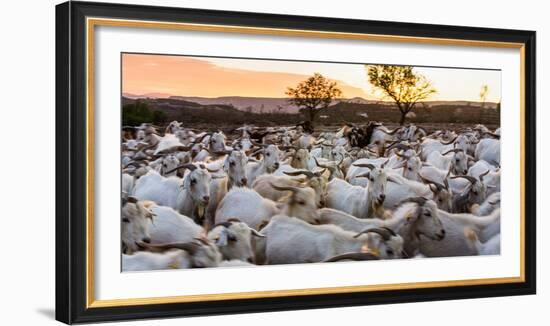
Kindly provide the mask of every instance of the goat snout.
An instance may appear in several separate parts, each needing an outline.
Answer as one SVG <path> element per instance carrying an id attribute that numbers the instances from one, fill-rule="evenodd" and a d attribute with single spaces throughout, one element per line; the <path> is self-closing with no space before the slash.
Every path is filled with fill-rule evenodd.
<path id="1" fill-rule="evenodd" d="M 208 195 L 204 195 L 206 196 L 203 196 L 203 201 L 204 203 L 208 203 L 210 198 Z"/>
<path id="2" fill-rule="evenodd" d="M 380 194 L 379 197 L 379 202 L 382 203 L 383 203 L 386 197 L 386 195 L 384 194 Z"/>
<path id="3" fill-rule="evenodd" d="M 273 165 L 274 169 L 278 169 L 279 167 L 279 162 L 275 162 Z"/>
<path id="4" fill-rule="evenodd" d="M 146 243 L 150 243 L 151 241 L 152 240 L 148 237 L 144 237 L 142 240 L 142 242 Z"/>
<path id="5" fill-rule="evenodd" d="M 248 181 L 247 178 L 242 178 L 241 181 L 242 186 L 246 186 Z"/>
<path id="6" fill-rule="evenodd" d="M 440 229 L 442 230 L 437 234 L 436 235 L 438 240 L 441 240 L 445 238 L 445 235 L 446 233 L 444 229 Z"/>

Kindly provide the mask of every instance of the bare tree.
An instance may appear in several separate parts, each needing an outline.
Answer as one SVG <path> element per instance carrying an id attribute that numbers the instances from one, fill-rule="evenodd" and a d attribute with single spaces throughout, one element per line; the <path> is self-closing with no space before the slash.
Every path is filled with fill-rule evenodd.
<path id="1" fill-rule="evenodd" d="M 301 112 L 306 116 L 306 120 L 312 123 L 320 110 L 326 108 L 331 104 L 333 99 L 342 96 L 342 91 L 337 87 L 337 83 L 327 79 L 319 73 L 315 73 L 313 76 L 301 82 L 294 88 L 288 87 L 285 93 L 286 95 L 290 96 L 289 102 L 299 107 Z"/>
<path id="2" fill-rule="evenodd" d="M 401 113 L 400 125 L 403 125 L 407 115 L 415 106 L 418 102 L 426 99 L 437 91 L 433 88 L 430 81 L 424 76 L 414 71 L 412 66 L 375 65 L 366 65 L 369 81 L 374 87 L 382 92 L 384 96 L 393 100 L 396 104 Z"/>
<path id="3" fill-rule="evenodd" d="M 485 103 L 489 92 L 489 88 L 487 84 L 483 84 L 485 85 L 482 85 L 479 95 L 481 103 L 481 107 L 483 108 L 485 107 Z"/>

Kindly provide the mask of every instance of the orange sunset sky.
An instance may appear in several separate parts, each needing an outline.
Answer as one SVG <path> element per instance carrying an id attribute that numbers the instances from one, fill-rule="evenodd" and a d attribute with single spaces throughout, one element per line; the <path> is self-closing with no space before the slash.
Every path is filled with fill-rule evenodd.
<path id="1" fill-rule="evenodd" d="M 287 97 L 284 93 L 288 86 L 293 86 L 317 72 L 337 82 L 345 98 L 361 97 L 367 99 L 381 99 L 380 94 L 369 84 L 364 64 L 325 63 L 243 59 L 215 58 L 161 55 L 135 54 L 122 54 L 122 92 L 138 95 L 158 93 L 166 95 L 208 97 L 233 96 L 266 97 Z M 494 102 L 500 101 L 500 71 L 418 67 L 414 69 L 429 78 L 438 92 L 429 100 L 456 100 L 479 101 L 479 93 L 483 84 L 490 86 L 487 101 Z"/>

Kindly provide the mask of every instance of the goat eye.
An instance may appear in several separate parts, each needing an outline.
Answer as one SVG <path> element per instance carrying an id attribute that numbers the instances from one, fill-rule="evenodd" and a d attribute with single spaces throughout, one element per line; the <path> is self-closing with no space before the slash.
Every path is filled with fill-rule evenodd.
<path id="1" fill-rule="evenodd" d="M 122 222 L 126 223 L 130 223 L 130 220 L 127 218 L 122 218 Z"/>
<path id="2" fill-rule="evenodd" d="M 476 195 L 479 193 L 477 191 L 473 191 L 473 194 Z"/>
<path id="3" fill-rule="evenodd" d="M 391 255 L 390 256 L 394 254 L 393 250 L 389 249 L 387 250 L 386 251 L 387 255 Z"/>
<path id="4" fill-rule="evenodd" d="M 305 205 L 306 204 L 305 201 L 299 201 L 298 203 L 301 205 Z"/>
<path id="5" fill-rule="evenodd" d="M 269 158 L 270 154 L 271 153 L 266 153 L 266 157 L 267 155 Z"/>
<path id="6" fill-rule="evenodd" d="M 196 180 L 195 179 L 191 179 L 191 184 L 196 184 Z"/>
<path id="7" fill-rule="evenodd" d="M 235 162 L 230 162 L 230 166 L 235 166 Z"/>
<path id="8" fill-rule="evenodd" d="M 430 217 L 431 215 L 432 214 L 428 211 L 424 213 L 425 216 Z"/>

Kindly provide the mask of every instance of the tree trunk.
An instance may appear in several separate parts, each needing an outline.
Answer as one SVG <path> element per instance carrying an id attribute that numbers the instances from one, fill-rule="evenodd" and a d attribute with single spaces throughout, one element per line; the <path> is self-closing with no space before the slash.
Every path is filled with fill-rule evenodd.
<path id="1" fill-rule="evenodd" d="M 403 126 L 405 122 L 406 118 L 406 116 L 407 112 L 401 111 L 399 112 L 401 112 L 400 125 Z"/>
<path id="2" fill-rule="evenodd" d="M 307 120 L 313 124 L 317 113 L 317 110 L 312 108 L 308 108 L 306 111 L 306 116 Z"/>

